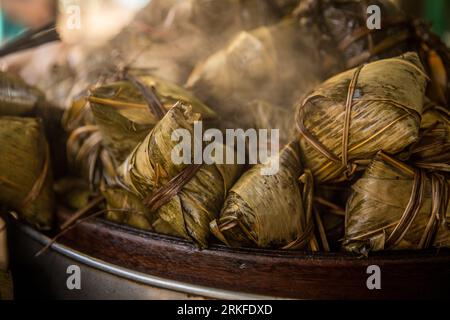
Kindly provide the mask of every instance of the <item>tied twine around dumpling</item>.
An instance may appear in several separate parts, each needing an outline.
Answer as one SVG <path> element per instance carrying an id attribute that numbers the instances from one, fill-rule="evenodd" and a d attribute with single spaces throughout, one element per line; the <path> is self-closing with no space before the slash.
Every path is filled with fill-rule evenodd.
<path id="1" fill-rule="evenodd" d="M 298 154 L 298 143 L 294 142 L 287 145 L 273 160 L 279 161 L 280 168 L 277 173 L 270 175 L 261 175 L 261 169 L 267 167 L 270 163 L 256 165 L 246 172 L 242 176 L 231 189 L 228 194 L 219 217 L 210 223 L 210 229 L 214 236 L 229 247 L 249 247 L 292 249 L 302 249 L 309 244 L 312 250 L 318 250 L 314 232 L 313 199 L 314 182 L 311 172 L 306 170 L 299 180 L 297 176 L 298 172 L 303 170 Z"/>
<path id="2" fill-rule="evenodd" d="M 417 140 L 423 103 L 426 77 L 416 53 L 409 53 L 403 56 L 379 61 L 350 70 L 327 80 L 302 102 L 296 112 L 296 124 L 300 137 L 303 161 L 306 167 L 311 169 L 316 179 L 320 181 L 338 181 L 352 177 L 356 171 L 363 169 L 378 151 L 383 150 L 394 153 L 399 152 Z M 390 67 L 392 75 L 385 74 L 385 69 Z M 347 86 L 345 96 L 340 90 Z M 342 127 L 337 126 L 343 117 Z M 335 138 L 341 133 L 341 139 Z M 343 104 L 344 111 L 339 107 Z M 374 113 L 378 108 L 380 112 Z"/>
<path id="3" fill-rule="evenodd" d="M 174 177 L 166 184 L 145 198 L 143 202 L 150 212 L 155 212 L 164 205 L 168 203 L 195 175 L 201 167 L 201 165 L 193 164 L 183 169 L 181 172 Z M 127 73 L 126 77 L 133 85 L 137 87 L 142 94 L 147 104 L 152 112 L 159 121 L 162 120 L 166 113 L 167 112 L 157 97 L 155 91 L 154 87 L 149 88 L 135 77 Z M 174 107 L 175 108 L 182 103 L 181 102 L 177 102 Z M 159 183 L 155 183 L 156 186 Z"/>
<path id="4" fill-rule="evenodd" d="M 432 247 L 450 247 L 450 235 L 449 220 L 447 216 L 450 194 L 449 183 L 443 175 L 435 172 L 427 172 L 423 169 L 413 168 L 389 156 L 380 151 L 368 169 L 364 177 L 353 186 L 354 192 L 348 203 L 346 222 L 346 234 L 344 244 L 344 250 L 365 254 L 369 251 L 404 249 L 426 249 Z M 378 188 L 388 188 L 380 185 L 381 183 L 403 191 L 412 190 L 405 206 L 400 198 L 382 199 L 389 196 L 389 192 Z M 426 210 L 430 210 L 428 218 Z M 379 202 L 383 207 L 379 208 Z"/>
<path id="5" fill-rule="evenodd" d="M 309 132 L 304 125 L 302 117 L 303 108 L 296 114 L 297 119 L 298 129 L 305 139 L 320 152 L 333 162 L 342 163 L 342 167 L 345 168 L 344 174 L 347 178 L 356 172 L 357 166 L 355 163 L 348 163 L 348 142 L 350 126 L 350 117 L 356 85 L 358 77 L 364 65 L 356 68 L 349 86 L 345 106 L 345 118 L 343 127 L 342 146 L 342 160 L 332 152 L 311 134 Z M 302 106 L 306 104 L 305 100 Z"/>
<path id="6" fill-rule="evenodd" d="M 173 163 L 172 152 L 179 142 L 172 140 L 170 133 L 180 129 L 187 130 L 190 134 L 192 145 L 196 144 L 196 137 L 194 133 L 194 124 L 201 118 L 201 114 L 192 112 L 192 108 L 177 102 L 158 123 L 147 136 L 132 152 L 118 169 L 118 181 L 124 188 L 138 196 L 148 208 L 152 220 L 165 221 L 177 235 L 192 241 L 203 249 L 208 245 L 209 231 L 209 223 L 219 211 L 228 188 L 233 184 L 240 172 L 240 166 L 213 164 L 209 165 L 193 164 L 193 153 L 190 163 Z M 165 232 L 154 225 L 155 231 L 165 233 Z"/>

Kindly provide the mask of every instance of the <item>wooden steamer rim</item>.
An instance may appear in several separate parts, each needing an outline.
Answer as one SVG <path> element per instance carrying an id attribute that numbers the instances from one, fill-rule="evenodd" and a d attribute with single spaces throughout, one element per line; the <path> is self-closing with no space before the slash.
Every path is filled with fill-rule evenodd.
<path id="1" fill-rule="evenodd" d="M 51 249 L 82 263 L 111 274 L 151 286 L 217 299 L 274 299 L 283 298 L 306 299 L 361 299 L 450 298 L 450 249 L 418 251 L 395 251 L 372 254 L 368 259 L 341 253 L 310 253 L 298 251 L 267 250 L 246 248 L 240 249 L 231 249 L 221 245 L 212 244 L 209 249 L 200 250 L 190 243 L 182 239 L 157 234 L 120 225 L 98 218 L 79 225 L 62 237 L 60 241 L 52 245 Z M 366 282 L 369 276 L 366 269 L 371 265 L 378 265 L 381 270 L 381 290 L 368 290 Z M 21 229 L 29 236 L 44 246 L 51 239 L 27 226 L 21 225 Z M 71 211 L 59 208 L 58 219 L 63 222 L 71 216 Z M 37 259 L 46 259 L 44 255 Z"/>

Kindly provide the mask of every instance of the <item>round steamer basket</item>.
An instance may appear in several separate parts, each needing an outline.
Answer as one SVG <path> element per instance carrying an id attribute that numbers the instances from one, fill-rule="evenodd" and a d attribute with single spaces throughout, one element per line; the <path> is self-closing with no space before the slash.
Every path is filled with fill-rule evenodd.
<path id="1" fill-rule="evenodd" d="M 246 249 L 232 249 L 219 245 L 212 245 L 208 250 L 199 250 L 187 241 L 121 226 L 101 219 L 93 219 L 77 226 L 66 234 L 45 253 L 38 257 L 34 255 L 50 241 L 49 237 L 15 221 L 9 221 L 8 231 L 12 255 L 12 267 L 16 298 L 99 299 L 290 299 L 361 299 L 450 298 L 450 250 L 441 250 L 377 253 L 365 258 L 339 253 L 321 253 L 313 254 L 297 251 Z M 74 265 L 79 267 L 81 288 L 70 290 L 67 283 Z M 367 283 L 372 274 L 369 267 L 378 265 L 381 289 L 369 289 Z M 67 220 L 71 213 L 61 208 L 57 216 L 60 222 Z"/>

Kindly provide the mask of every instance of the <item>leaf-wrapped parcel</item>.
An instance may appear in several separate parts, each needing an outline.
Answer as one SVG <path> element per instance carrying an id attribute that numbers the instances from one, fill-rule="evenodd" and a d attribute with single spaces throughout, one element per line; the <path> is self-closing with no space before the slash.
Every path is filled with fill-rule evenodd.
<path id="1" fill-rule="evenodd" d="M 84 173 L 83 176 L 88 177 L 90 181 L 98 181 L 101 175 L 105 176 L 108 181 L 112 181 L 115 176 L 115 168 L 121 164 L 136 146 L 140 142 L 145 138 L 161 117 L 177 100 L 192 106 L 193 110 L 201 114 L 208 121 L 214 118 L 215 114 L 191 93 L 176 85 L 153 76 L 146 75 L 132 76 L 132 80 L 125 80 L 103 85 L 94 89 L 86 99 L 82 98 L 75 101 L 70 109 L 66 112 L 65 119 L 66 127 L 71 133 L 67 143 L 69 158 L 75 169 Z M 151 91 L 155 100 L 154 103 L 160 104 L 161 115 L 156 114 L 155 108 L 152 108 L 146 100 L 142 91 L 144 88 Z"/>
<path id="2" fill-rule="evenodd" d="M 0 140 L 2 144 L 2 150 L 0 154 L 0 203 L 10 209 L 17 211 L 20 217 L 35 227 L 42 229 L 50 228 L 53 220 L 54 207 L 53 182 L 50 155 L 41 120 L 32 118 L 0 117 Z"/>
<path id="3" fill-rule="evenodd" d="M 397 153 L 418 140 L 427 77 L 416 53 L 408 53 L 399 57 L 381 60 L 346 71 L 331 78 L 318 87 L 297 107 L 296 122 L 300 137 L 302 161 L 306 168 L 311 169 L 316 179 L 321 182 L 341 180 L 352 176 L 358 170 L 366 165 L 378 151 L 383 150 L 393 154 Z"/>
<path id="4" fill-rule="evenodd" d="M 212 233 L 221 241 L 229 246 L 240 247 L 244 246 L 267 248 L 289 248 L 293 249 L 302 248 L 308 243 L 312 234 L 311 215 L 312 185 L 305 186 L 305 193 L 301 187 L 298 178 L 302 168 L 298 154 L 298 143 L 290 143 L 276 156 L 279 163 L 279 171 L 273 174 L 263 175 L 262 169 L 267 168 L 270 164 L 260 164 L 253 167 L 242 175 L 242 176 L 231 189 L 228 194 L 219 217 L 210 224 Z"/>
<path id="5" fill-rule="evenodd" d="M 209 224 L 218 214 L 222 205 L 227 192 L 239 175 L 241 170 L 240 165 L 222 165 L 218 164 L 204 165 L 197 165 L 182 163 L 176 164 L 172 158 L 172 154 L 179 142 L 173 141 L 172 136 L 175 130 L 183 129 L 190 133 L 191 141 L 191 146 L 194 146 L 194 122 L 200 119 L 200 115 L 192 112 L 191 108 L 179 103 L 174 106 L 133 151 L 118 170 L 118 175 L 121 185 L 144 201 L 155 216 L 154 221 L 159 219 L 167 224 L 178 235 L 187 239 L 191 240 L 202 248 L 207 246 L 210 233 Z M 154 205 L 155 194 L 158 194 L 159 205 Z M 193 149 L 189 156 L 191 163 L 194 163 Z M 165 232 L 158 229 L 158 225 L 154 225 L 155 231 Z"/>
<path id="6" fill-rule="evenodd" d="M 422 249 L 433 247 L 450 247 L 450 215 L 449 200 L 450 196 L 449 181 L 442 175 L 438 173 L 431 173 L 411 167 L 385 154 L 380 152 L 367 169 L 363 177 L 352 186 L 353 192 L 347 205 L 344 248 L 345 250 L 365 255 L 370 251 Z"/>

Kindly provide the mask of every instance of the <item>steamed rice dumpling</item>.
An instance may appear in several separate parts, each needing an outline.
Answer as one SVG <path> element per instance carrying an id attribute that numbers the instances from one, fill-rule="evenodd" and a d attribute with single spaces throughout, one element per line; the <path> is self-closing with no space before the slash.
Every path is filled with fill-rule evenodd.
<path id="1" fill-rule="evenodd" d="M 4 72 L 0 72 L 0 116 L 30 116 L 35 112 L 38 105 L 40 103 L 44 100 L 43 94 L 37 89 L 28 85 L 20 78 L 12 74 Z"/>
<path id="2" fill-rule="evenodd" d="M 286 111 L 298 99 L 318 83 L 318 75 L 317 64 L 313 62 L 314 53 L 310 50 L 306 42 L 307 35 L 302 35 L 297 25 L 292 19 L 287 19 L 273 26 L 259 28 L 249 32 L 244 31 L 240 33 L 224 48 L 211 56 L 205 61 L 198 64 L 187 81 L 187 87 L 192 89 L 203 101 L 216 108 L 217 112 L 228 122 L 228 126 L 234 127 L 255 128 L 254 111 L 241 112 L 243 105 L 255 101 L 263 101 L 268 105 L 287 106 Z M 283 117 L 283 113 L 278 113 L 274 107 L 266 117 L 270 119 L 278 119 Z M 284 115 L 287 123 L 292 119 L 291 112 Z M 286 128 L 281 128 L 284 134 Z"/>
<path id="3" fill-rule="evenodd" d="M 189 92 L 173 84 L 149 75 L 133 76 L 129 79 L 104 85 L 92 90 L 88 97 L 76 100 L 65 116 L 65 126 L 71 133 L 67 143 L 69 158 L 75 170 L 83 173 L 94 185 L 99 183 L 99 179 L 105 178 L 108 184 L 114 184 L 115 174 L 115 168 L 121 164 L 138 143 L 142 141 L 163 115 L 175 102 L 180 101 L 193 106 L 194 111 L 199 112 L 204 117 L 205 121 L 213 119 L 216 115 L 212 111 Z M 150 90 L 157 106 L 149 105 L 143 90 Z"/>
<path id="4" fill-rule="evenodd" d="M 383 150 L 393 154 L 398 153 L 418 139 L 419 130 L 427 78 L 416 53 L 408 53 L 400 57 L 382 60 L 358 67 L 332 77 L 317 88 L 297 108 L 296 121 L 300 136 L 302 162 L 306 168 L 311 169 L 316 179 L 321 182 L 342 180 L 350 177 L 358 170 L 364 167 L 378 151 Z"/>
<path id="5" fill-rule="evenodd" d="M 2 150 L 0 154 L 0 205 L 4 205 L 9 209 L 17 211 L 20 217 L 36 227 L 43 229 L 50 228 L 53 219 L 54 199 L 52 185 L 52 177 L 50 155 L 41 120 L 32 118 L 0 117 L 0 140 L 2 144 Z"/>
<path id="6" fill-rule="evenodd" d="M 450 196 L 449 182 L 440 173 L 430 173 L 410 167 L 399 161 L 380 152 L 367 169 L 363 177 L 352 186 L 353 192 L 347 206 L 344 248 L 345 250 L 366 255 L 370 251 L 389 250 L 424 249 L 432 247 L 450 247 L 450 209 L 448 205 Z"/>
<path id="7" fill-rule="evenodd" d="M 133 151 L 117 171 L 121 185 L 141 199 L 155 217 L 168 225 L 178 235 L 187 239 L 191 240 L 202 248 L 207 247 L 209 235 L 209 224 L 219 212 L 227 192 L 239 175 L 240 171 L 240 165 L 195 165 L 184 162 L 177 164 L 172 160 L 172 151 L 180 143 L 172 140 L 172 134 L 180 128 L 188 131 L 192 140 L 190 146 L 194 146 L 194 122 L 200 119 L 200 115 L 192 112 L 191 108 L 179 103 L 177 103 L 152 130 L 149 134 Z M 194 163 L 194 155 L 189 155 L 190 163 Z M 166 230 L 159 230 L 158 225 L 154 225 L 155 231 L 164 232 Z"/>
<path id="8" fill-rule="evenodd" d="M 306 192 L 303 191 L 298 180 L 298 174 L 303 170 L 298 155 L 299 151 L 297 143 L 291 143 L 283 149 L 279 155 L 279 171 L 272 175 L 262 175 L 261 171 L 267 164 L 256 165 L 244 174 L 230 190 L 224 204 L 219 218 L 210 223 L 212 233 L 221 241 L 229 246 L 236 247 L 245 246 L 267 248 L 271 247 L 296 249 L 305 247 L 311 239 L 313 229 L 311 212 L 312 208 L 312 185 L 305 186 Z"/>
<path id="9" fill-rule="evenodd" d="M 96 123 L 103 139 L 102 144 L 111 154 L 116 164 L 120 165 L 139 142 L 143 140 L 160 119 L 152 110 L 146 101 L 141 90 L 136 85 L 129 81 L 123 81 L 102 86 L 94 89 L 88 98 Z M 192 106 L 194 112 L 200 113 L 205 120 L 209 120 L 215 117 L 215 114 L 205 105 L 189 92 L 175 85 L 152 76 L 147 75 L 135 78 L 149 90 L 153 90 L 157 101 L 154 103 L 160 103 L 162 107 L 162 115 L 178 101 Z"/>

